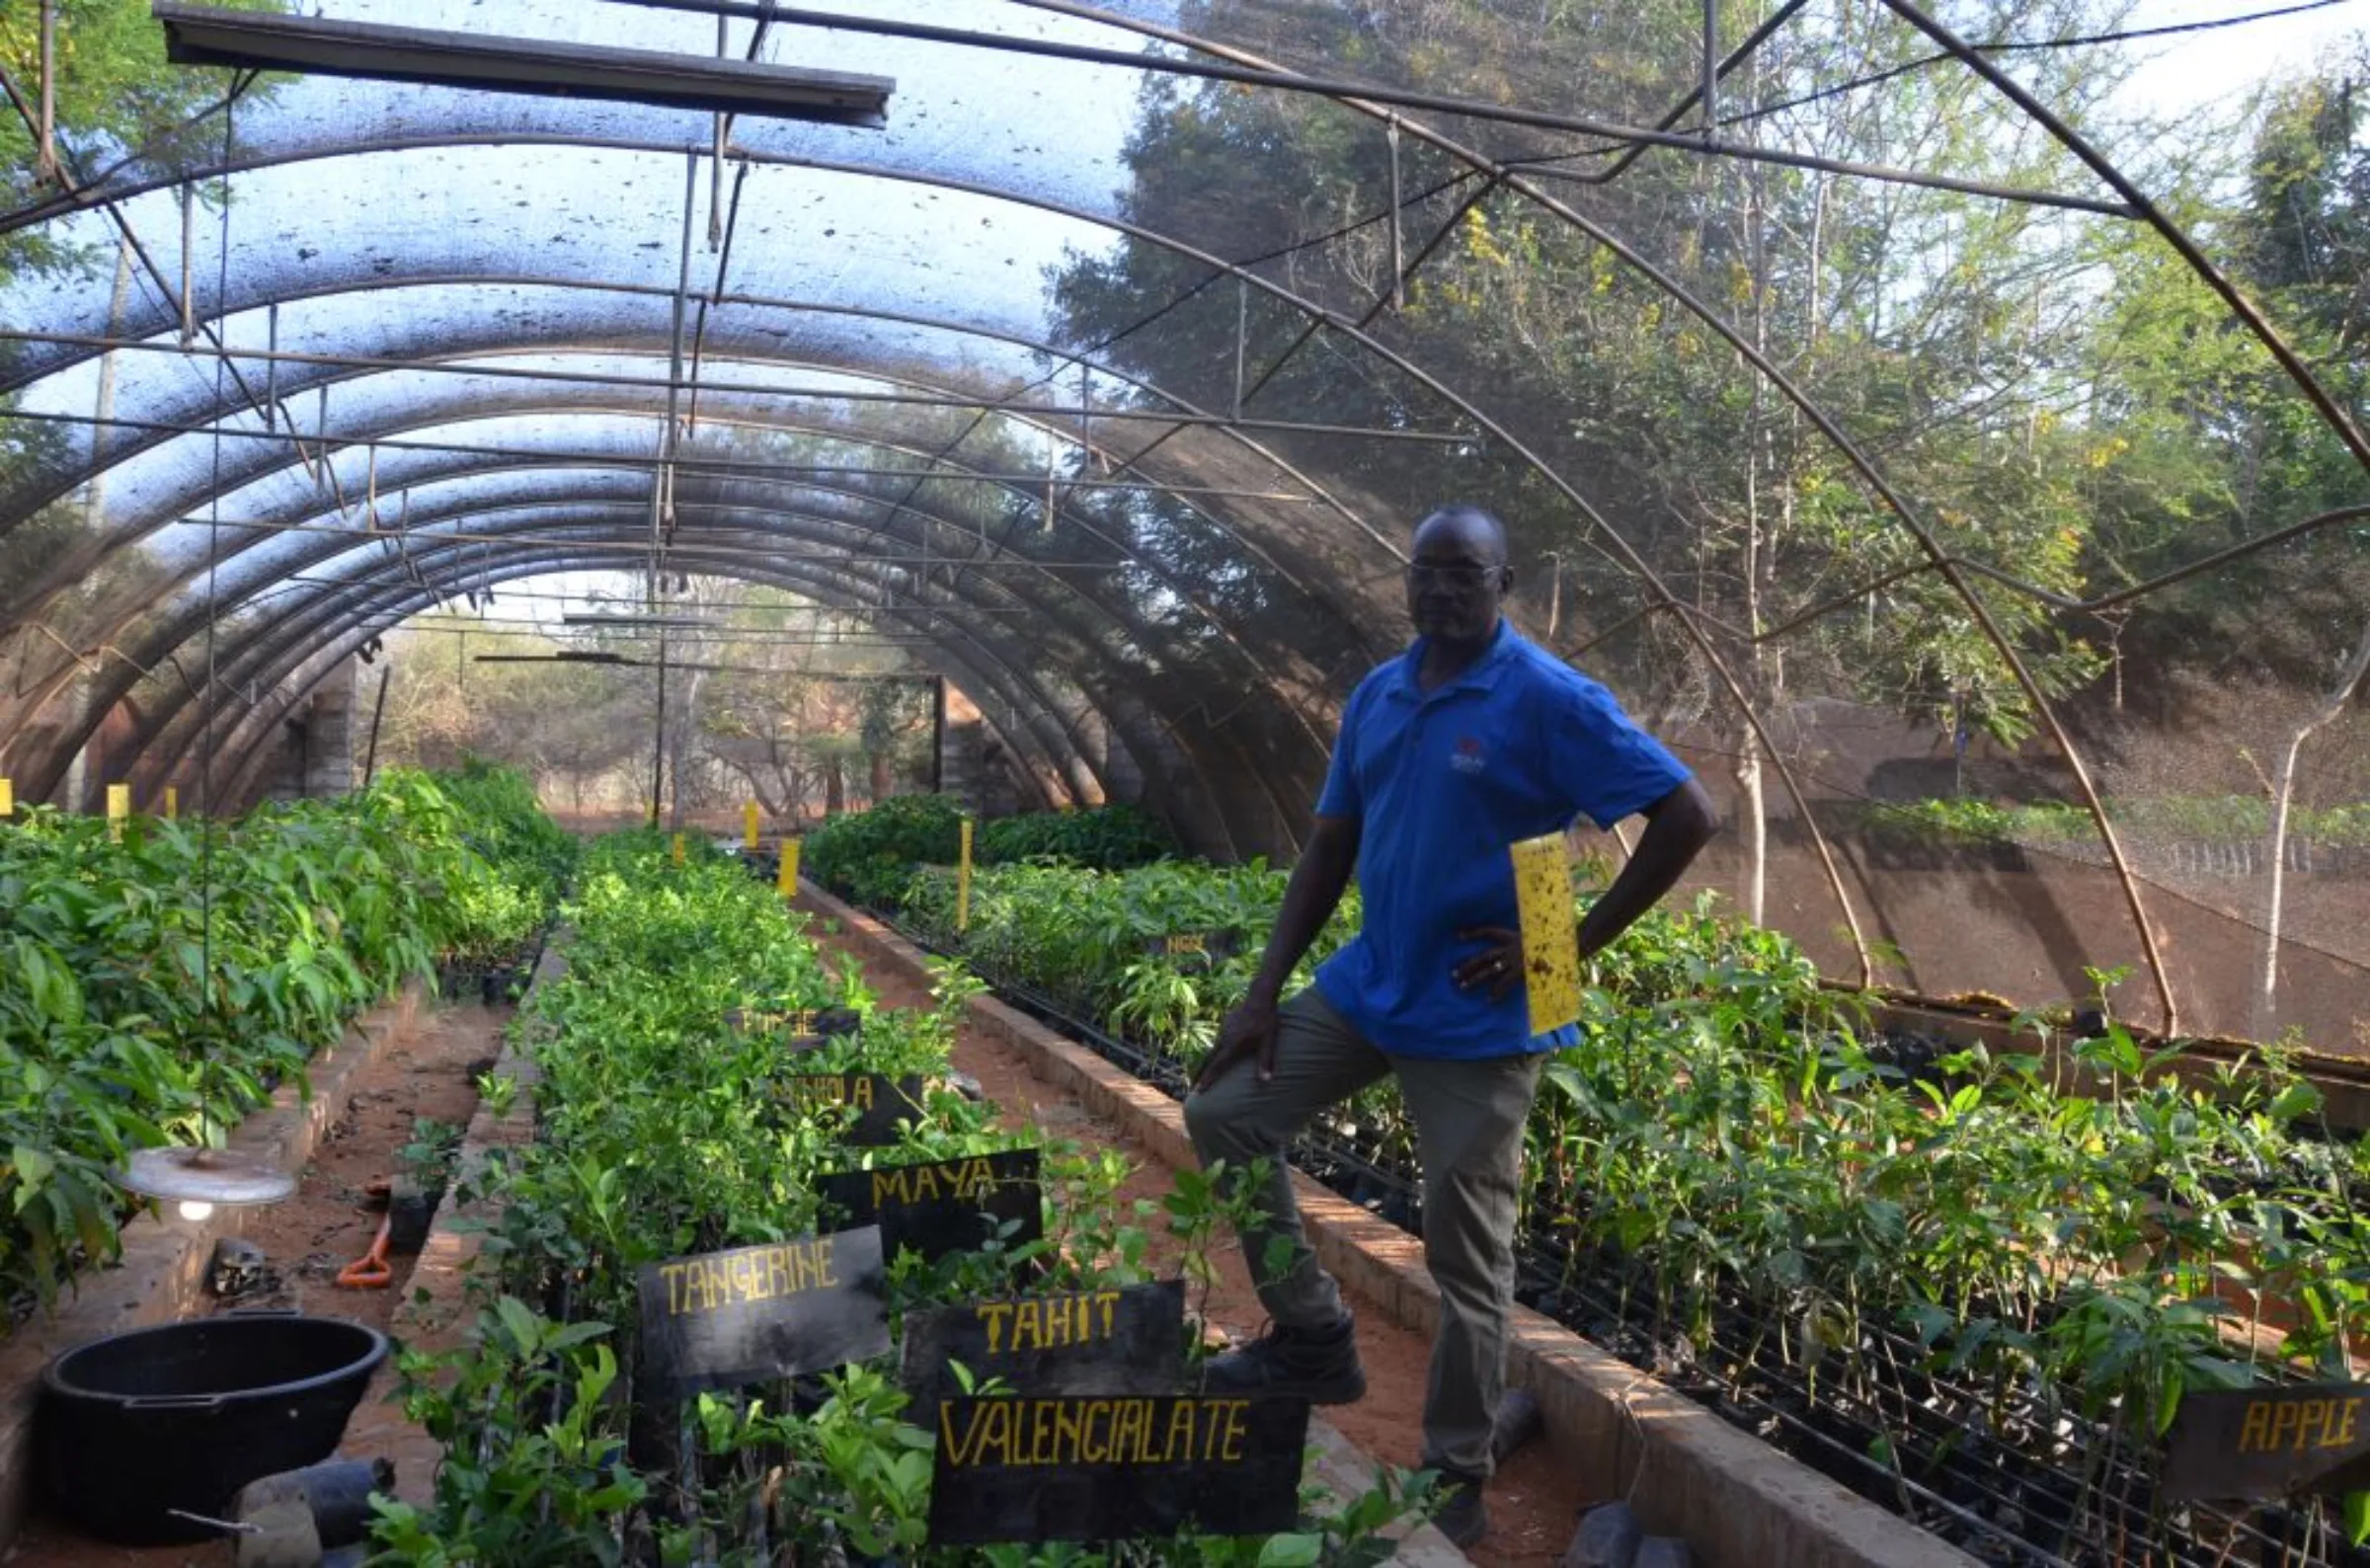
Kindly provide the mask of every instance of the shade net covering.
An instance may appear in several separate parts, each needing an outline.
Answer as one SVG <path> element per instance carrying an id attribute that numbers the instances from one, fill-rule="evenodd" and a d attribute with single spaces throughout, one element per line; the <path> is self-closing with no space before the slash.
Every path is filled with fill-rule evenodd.
<path id="1" fill-rule="evenodd" d="M 1696 880 L 1798 938 L 1835 977 L 2045 1005 L 2097 993 L 2142 1022 L 2362 1051 L 2370 1037 L 2370 746 L 2357 692 L 2369 641 L 2358 354 L 2261 244 L 2172 198 L 2191 177 L 2110 111 L 2111 49 L 1953 54 L 1957 40 L 2059 38 L 2096 17 L 2083 6 L 1713 5 L 1714 141 L 1702 134 L 1703 5 L 853 3 L 841 28 L 753 5 L 334 0 L 333 18 L 782 63 L 894 78 L 886 129 L 369 81 L 192 70 L 204 112 L 151 142 L 83 137 L 54 182 L 13 167 L 0 240 L 25 258 L 1 301 L 1 765 L 24 798 L 65 800 L 74 758 L 104 738 L 108 770 L 141 789 L 248 786 L 277 718 L 376 633 L 462 592 L 570 569 L 731 576 L 870 616 L 969 695 L 1047 803 L 1136 797 L 1217 856 L 1294 853 L 1349 688 L 1404 640 L 1400 574 L 1410 524 L 1441 500 L 1480 501 L 1510 523 L 1519 627 L 1608 682 L 1701 773 L 1729 823 Z"/>

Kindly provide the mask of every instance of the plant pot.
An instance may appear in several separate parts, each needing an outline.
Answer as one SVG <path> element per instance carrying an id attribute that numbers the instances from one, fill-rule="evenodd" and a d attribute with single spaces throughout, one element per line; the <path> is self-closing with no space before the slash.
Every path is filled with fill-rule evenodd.
<path id="1" fill-rule="evenodd" d="M 176 1509 L 218 1519 L 238 1489 L 259 1478 L 330 1457 L 389 1342 L 375 1329 L 336 1319 L 260 1312 L 204 1318 L 109 1336 L 53 1360 L 44 1372 L 40 1450 L 43 1478 L 67 1517 L 92 1535 L 129 1545 L 212 1539 L 216 1532 L 167 1512 Z"/>

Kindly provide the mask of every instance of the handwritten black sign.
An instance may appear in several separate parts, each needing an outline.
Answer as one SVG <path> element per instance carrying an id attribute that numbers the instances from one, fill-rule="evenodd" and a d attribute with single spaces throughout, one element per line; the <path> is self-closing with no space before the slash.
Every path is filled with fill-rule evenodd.
<path id="1" fill-rule="evenodd" d="M 1197 962 L 1206 968 L 1213 968 L 1238 951 L 1239 937 L 1232 930 L 1215 930 L 1206 932 L 1180 932 L 1151 937 L 1146 942 L 1146 951 L 1149 957 L 1168 959 L 1188 967 Z"/>
<path id="2" fill-rule="evenodd" d="M 794 1075 L 778 1081 L 775 1094 L 776 1102 L 804 1118 L 842 1107 L 854 1113 L 837 1139 L 848 1146 L 888 1146 L 899 1141 L 899 1123 L 923 1119 L 924 1081 L 918 1074 L 892 1078 L 873 1073 L 854 1073 Z"/>
<path id="3" fill-rule="evenodd" d="M 725 1013 L 726 1026 L 745 1034 L 778 1034 L 787 1048 L 796 1053 L 817 1049 L 831 1039 L 853 1036 L 861 1030 L 863 1016 L 852 1008 L 779 1007 L 732 1008 Z"/>
<path id="4" fill-rule="evenodd" d="M 2370 1466 L 2360 1462 L 2370 1455 L 2370 1384 L 2327 1383 L 2281 1388 L 2192 1391 L 2183 1394 L 2170 1435 L 2161 1485 L 2165 1498 L 2230 1500 L 2340 1493 L 2370 1487 Z"/>
<path id="5" fill-rule="evenodd" d="M 841 1231 L 645 1265 L 638 1277 L 640 1331 L 636 1392 L 661 1400 L 841 1366 L 885 1354 L 891 1346 L 885 1309 L 883 1237 L 876 1226 Z"/>
<path id="6" fill-rule="evenodd" d="M 928 1541 L 941 1545 L 1057 1539 L 1107 1540 L 1169 1535 L 1188 1526 L 1202 1533 L 1228 1535 L 1270 1533 L 1294 1529 L 1309 1408 L 1304 1401 L 1199 1395 L 1132 1396 L 945 1397 L 938 1405 Z"/>
<path id="7" fill-rule="evenodd" d="M 1033 1395 L 1160 1395 L 1177 1393 L 1185 1380 L 1184 1281 L 1174 1280 L 1111 1290 L 983 1301 L 907 1313 L 900 1375 L 913 1401 L 905 1418 L 928 1430 L 934 1423 L 936 1402 L 962 1392 L 949 1368 L 959 1362 L 976 1379 L 998 1378 Z"/>
<path id="8" fill-rule="evenodd" d="M 908 1246 L 930 1262 L 958 1251 L 977 1249 L 1008 1220 L 1019 1223 L 1006 1244 L 1016 1246 L 1043 1234 L 1039 1150 L 1029 1148 L 926 1163 L 895 1165 L 828 1174 L 818 1182 L 821 1196 L 856 1223 L 878 1222 L 889 1258 Z"/>

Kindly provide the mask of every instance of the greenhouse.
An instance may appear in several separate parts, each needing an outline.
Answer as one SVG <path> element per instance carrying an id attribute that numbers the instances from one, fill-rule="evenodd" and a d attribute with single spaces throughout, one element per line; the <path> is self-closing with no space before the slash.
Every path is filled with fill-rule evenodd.
<path id="1" fill-rule="evenodd" d="M 2346 1 L 1523 0 L 4 0 L 0 115 L 0 1266 L 9 1294 L 0 1545 L 45 1563 L 1404 1563 L 2333 1564 L 2370 1560 L 2370 19 Z M 1449 1100 L 1354 1006 L 1392 987 L 1406 867 L 1496 899 L 1454 975 L 1522 1025 L 1502 1203 L 1448 1169 Z M 1526 680 L 1637 742 L 1621 781 L 1545 730 L 1546 817 L 1476 717 L 1415 806 L 1358 794 L 1393 699 L 1432 713 L 1441 589 L 1486 600 L 1469 712 Z M 1269 1171 L 1208 1168 L 1228 1063 L 1315 974 L 1367 1059 Z M 1316 1330 L 1279 1306 L 1313 1274 L 1354 1330 L 1351 1397 L 1232 1382 Z M 1494 1225 L 1477 1308 L 1454 1253 L 1482 1202 Z"/>

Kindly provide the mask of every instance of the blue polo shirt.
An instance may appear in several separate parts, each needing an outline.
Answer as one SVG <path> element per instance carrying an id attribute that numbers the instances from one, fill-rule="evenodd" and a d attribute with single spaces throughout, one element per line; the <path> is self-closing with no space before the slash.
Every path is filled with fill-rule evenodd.
<path id="1" fill-rule="evenodd" d="M 1357 874 L 1365 906 L 1362 932 L 1318 969 L 1315 984 L 1326 1000 L 1375 1045 L 1389 1054 L 1431 1058 L 1482 1058 L 1550 1050 L 1576 1042 L 1572 1029 L 1534 1038 L 1521 985 L 1493 1005 L 1484 987 L 1459 990 L 1450 971 L 1480 945 L 1456 938 L 1459 929 L 1519 924 L 1510 847 L 1516 841 L 1561 830 L 1583 814 L 1602 828 L 1662 799 L 1691 776 L 1682 763 L 1629 720 L 1608 690 L 1522 637 L 1503 618 L 1490 648 L 1472 666 L 1429 694 L 1417 686 L 1425 640 L 1364 678 L 1347 705 L 1316 815 L 1360 820 L 1363 827 Z"/>

